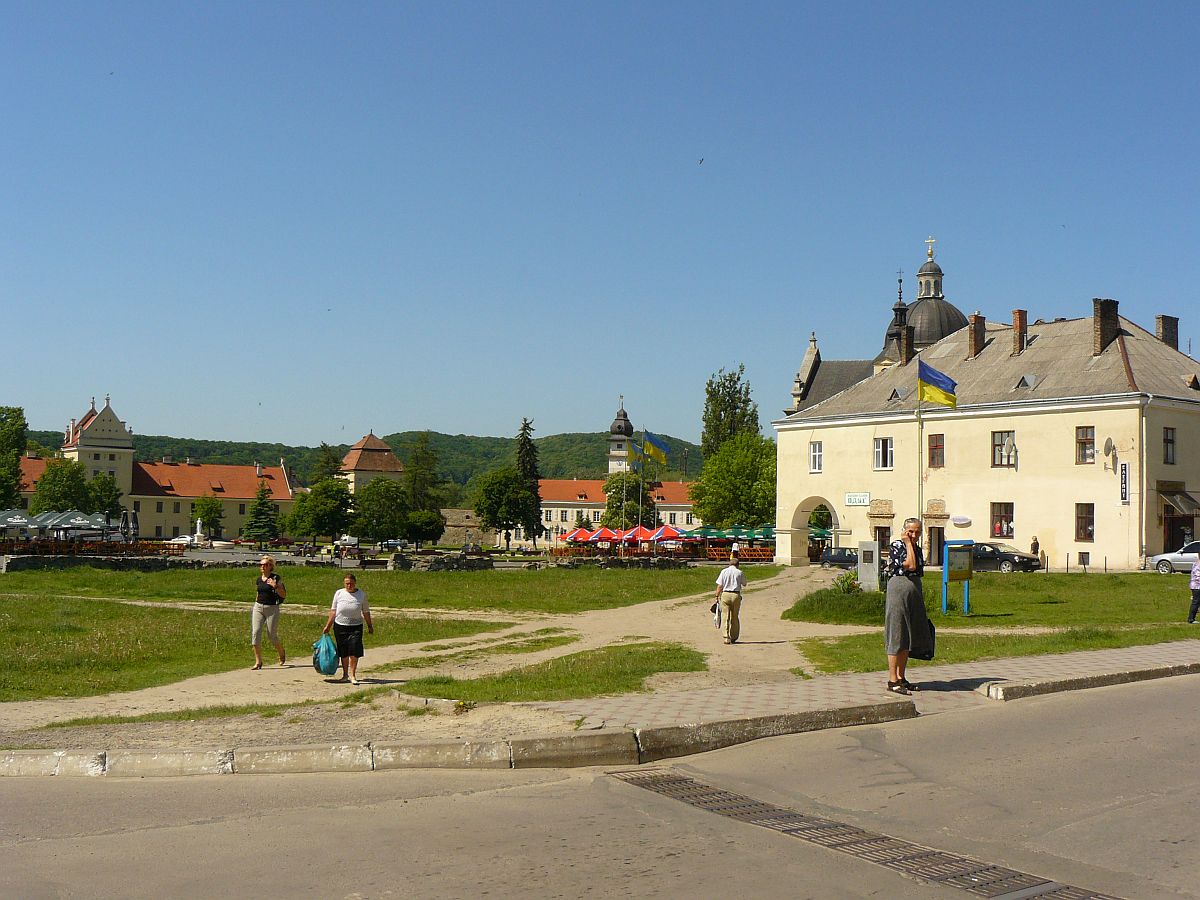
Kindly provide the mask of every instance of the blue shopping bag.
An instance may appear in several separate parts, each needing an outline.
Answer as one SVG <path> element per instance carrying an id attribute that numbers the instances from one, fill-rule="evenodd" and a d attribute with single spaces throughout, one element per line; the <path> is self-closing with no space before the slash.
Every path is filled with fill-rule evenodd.
<path id="1" fill-rule="evenodd" d="M 313 645 L 313 667 L 323 675 L 333 675 L 338 668 L 339 660 L 335 644 L 329 634 L 323 633 Z"/>

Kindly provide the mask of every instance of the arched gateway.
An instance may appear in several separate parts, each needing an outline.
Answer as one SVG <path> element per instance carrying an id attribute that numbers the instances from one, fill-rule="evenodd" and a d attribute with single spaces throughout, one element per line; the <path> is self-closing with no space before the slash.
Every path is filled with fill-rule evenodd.
<path id="1" fill-rule="evenodd" d="M 818 495 L 808 497 L 795 507 L 790 517 L 779 515 L 779 522 L 776 528 L 776 563 L 788 565 L 810 565 L 809 550 L 809 519 L 815 509 L 822 505 L 829 511 L 831 518 L 831 530 L 836 531 L 841 527 L 834 504 L 826 498 Z"/>

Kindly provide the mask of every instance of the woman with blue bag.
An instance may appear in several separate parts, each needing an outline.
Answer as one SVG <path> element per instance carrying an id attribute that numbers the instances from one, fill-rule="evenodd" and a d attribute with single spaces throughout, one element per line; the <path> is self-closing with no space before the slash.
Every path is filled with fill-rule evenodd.
<path id="1" fill-rule="evenodd" d="M 358 660 L 364 656 L 363 641 L 363 628 L 365 623 L 368 633 L 373 634 L 373 624 L 365 592 L 356 587 L 356 577 L 350 573 L 344 577 L 344 587 L 334 594 L 328 619 L 321 634 L 328 635 L 332 629 L 342 669 L 342 677 L 339 681 L 358 684 L 357 671 Z"/>

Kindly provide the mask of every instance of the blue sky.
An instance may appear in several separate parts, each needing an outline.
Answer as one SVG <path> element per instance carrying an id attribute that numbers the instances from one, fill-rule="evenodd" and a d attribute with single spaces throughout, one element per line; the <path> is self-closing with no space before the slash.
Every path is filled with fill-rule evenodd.
<path id="1" fill-rule="evenodd" d="M 1015 306 L 1037 317 L 1090 315 L 1092 296 L 1118 298 L 1122 314 L 1151 329 L 1156 312 L 1180 316 L 1181 345 L 1200 355 L 1197 68 L 1200 16 L 1193 4 L 758 3 L 0 3 L 0 46 L 0 286 L 6 331 L 2 404 L 24 405 L 32 428 L 60 428 L 104 393 L 137 432 L 309 444 L 415 429 L 510 436 L 528 415 L 539 435 L 606 428 L 621 393 L 636 425 L 696 440 L 708 376 L 744 362 L 764 423 L 779 416 L 812 330 L 827 358 L 872 357 L 881 346 L 901 267 L 910 300 L 928 234 L 934 234 L 949 301 L 1006 322 Z"/>

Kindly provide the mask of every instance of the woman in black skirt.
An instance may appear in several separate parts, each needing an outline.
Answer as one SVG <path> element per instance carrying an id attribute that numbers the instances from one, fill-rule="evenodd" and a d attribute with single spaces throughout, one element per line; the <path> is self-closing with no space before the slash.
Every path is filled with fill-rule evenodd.
<path id="1" fill-rule="evenodd" d="M 373 624 L 365 593 L 356 587 L 356 576 L 349 574 L 344 577 L 344 587 L 335 592 L 328 619 L 322 631 L 327 634 L 332 630 L 342 668 L 342 677 L 339 681 L 359 684 L 357 669 L 358 660 L 364 655 L 363 642 L 363 627 L 365 622 L 368 632 L 373 635 Z"/>
<path id="2" fill-rule="evenodd" d="M 891 543 L 887 568 L 889 578 L 886 590 L 885 621 L 885 643 L 888 662 L 887 691 L 906 695 L 919 688 L 905 679 L 906 668 L 911 650 L 931 650 L 929 624 L 924 603 L 921 579 L 924 567 L 921 539 L 922 527 L 919 519 L 911 518 L 905 520 L 901 538 Z"/>

